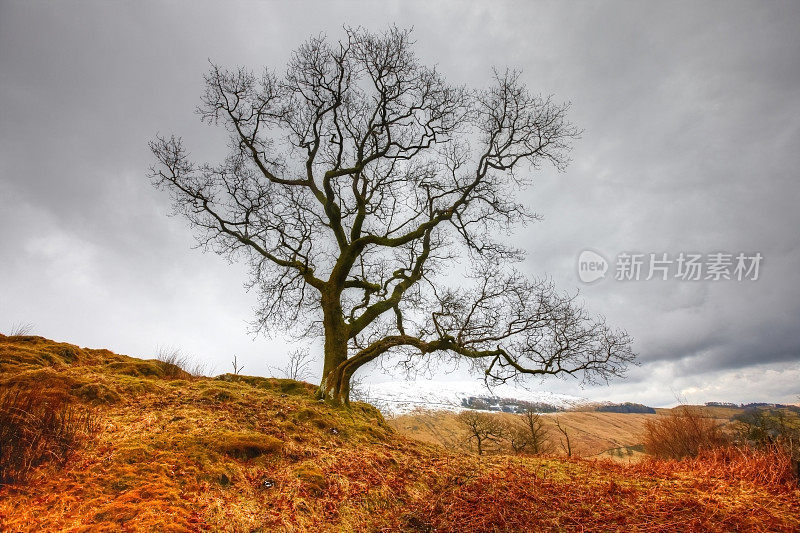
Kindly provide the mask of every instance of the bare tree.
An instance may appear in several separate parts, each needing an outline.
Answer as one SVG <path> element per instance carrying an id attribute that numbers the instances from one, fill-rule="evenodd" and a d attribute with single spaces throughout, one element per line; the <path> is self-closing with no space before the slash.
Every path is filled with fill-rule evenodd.
<path id="1" fill-rule="evenodd" d="M 508 432 L 508 440 L 513 450 L 518 453 L 526 453 L 537 454 L 550 453 L 552 450 L 549 439 L 549 431 L 545 425 L 540 415 L 532 410 L 526 410 L 523 414 L 519 415 L 517 420 L 510 425 Z"/>
<path id="2" fill-rule="evenodd" d="M 273 373 L 277 374 L 286 379 L 301 381 L 308 379 L 311 374 L 311 366 L 313 362 L 313 358 L 307 350 L 301 349 L 297 349 L 290 352 L 289 359 L 283 367 L 277 368 L 273 368 Z"/>
<path id="3" fill-rule="evenodd" d="M 283 77 L 267 69 L 260 77 L 244 69 L 226 70 L 214 65 L 206 77 L 206 90 L 198 111 L 203 121 L 224 126 L 230 134 L 230 154 L 219 164 L 194 163 L 178 137 L 159 137 L 149 144 L 158 162 L 149 172 L 154 184 L 171 192 L 175 212 L 186 217 L 196 229 L 201 246 L 252 266 L 251 284 L 260 291 L 257 328 L 324 338 L 324 359 L 319 397 L 347 404 L 352 375 L 365 364 L 388 353 L 400 354 L 409 367 L 436 355 L 469 359 L 488 382 L 504 381 L 527 375 L 578 375 L 590 379 L 621 375 L 634 357 L 627 334 L 607 327 L 602 318 L 592 318 L 572 296 L 558 292 L 548 280 L 527 280 L 511 267 L 523 254 L 502 239 L 515 226 L 538 218 L 518 201 L 519 192 L 530 182 L 530 172 L 547 163 L 564 170 L 571 142 L 580 132 L 565 119 L 568 106 L 529 93 L 515 71 L 495 72 L 490 88 L 474 90 L 448 84 L 440 73 L 417 62 L 408 31 L 392 28 L 379 35 L 351 28 L 337 44 L 314 36 L 294 52 Z"/>
<path id="4" fill-rule="evenodd" d="M 461 424 L 468 432 L 468 440 L 475 442 L 478 454 L 482 456 L 488 443 L 498 443 L 507 437 L 506 425 L 498 416 L 489 413 L 470 410 L 465 410 L 458 415 L 458 419 Z"/>
<path id="5" fill-rule="evenodd" d="M 562 448 L 568 457 L 572 457 L 572 448 L 571 443 L 570 436 L 566 427 L 562 425 L 558 417 L 554 417 L 555 424 L 560 434 L 561 434 L 560 441 Z"/>
<path id="6" fill-rule="evenodd" d="M 243 364 L 241 365 L 238 364 L 238 359 L 236 354 L 234 354 L 231 362 L 234 376 L 235 375 L 239 375 L 242 370 L 243 370 L 244 366 Z"/>

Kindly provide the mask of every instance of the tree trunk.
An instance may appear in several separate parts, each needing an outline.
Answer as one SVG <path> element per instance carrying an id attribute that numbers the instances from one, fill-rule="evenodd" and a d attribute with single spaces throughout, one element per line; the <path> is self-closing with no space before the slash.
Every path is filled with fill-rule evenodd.
<path id="1" fill-rule="evenodd" d="M 345 366 L 339 366 L 326 374 L 323 378 L 320 387 L 318 395 L 320 398 L 337 405 L 349 405 L 350 381 L 351 373 L 347 371 Z"/>
<path id="2" fill-rule="evenodd" d="M 349 398 L 350 378 L 352 374 L 344 364 L 347 360 L 348 354 L 348 337 L 338 296 L 323 295 L 322 301 L 323 307 L 323 321 L 325 337 L 324 344 L 324 363 L 321 383 L 317 393 L 318 398 L 337 404 L 349 404 Z"/>

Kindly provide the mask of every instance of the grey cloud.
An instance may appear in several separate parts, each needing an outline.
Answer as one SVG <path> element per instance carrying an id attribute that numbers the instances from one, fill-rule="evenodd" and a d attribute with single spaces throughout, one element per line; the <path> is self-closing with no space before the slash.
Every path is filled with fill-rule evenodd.
<path id="1" fill-rule="evenodd" d="M 673 397 L 665 383 L 724 396 L 701 380 L 721 379 L 732 395 L 742 384 L 729 373 L 743 371 L 754 384 L 780 366 L 800 359 L 800 284 L 797 279 L 800 188 L 796 175 L 800 164 L 800 62 L 800 7 L 794 2 L 536 3 L 286 3 L 46 3 L 6 1 L 0 4 L 0 315 L 0 330 L 16 320 L 34 321 L 43 335 L 138 355 L 152 354 L 156 344 L 178 344 L 225 369 L 233 352 L 257 375 L 279 360 L 288 345 L 279 339 L 251 339 L 246 330 L 255 298 L 241 288 L 247 273 L 219 258 L 192 250 L 192 237 L 182 220 L 166 217 L 169 202 L 144 179 L 150 159 L 146 144 L 156 133 L 179 133 L 199 158 L 213 160 L 224 154 L 224 135 L 199 123 L 194 113 L 209 57 L 220 64 L 282 68 L 292 49 L 308 36 L 322 32 L 338 37 L 343 23 L 379 29 L 390 23 L 414 27 L 419 54 L 455 82 L 479 86 L 487 83 L 492 67 L 519 67 L 532 89 L 573 103 L 571 119 L 585 130 L 565 174 L 543 170 L 524 198 L 545 220 L 518 231 L 515 237 L 529 251 L 524 269 L 533 275 L 550 274 L 565 290 L 580 287 L 588 306 L 635 336 L 644 366 L 605 394 L 641 394 L 665 404 Z M 761 280 L 751 283 L 612 282 L 582 287 L 575 272 L 575 257 L 587 246 L 603 252 L 760 251 L 766 256 Z M 572 387 L 555 380 L 544 387 Z"/>

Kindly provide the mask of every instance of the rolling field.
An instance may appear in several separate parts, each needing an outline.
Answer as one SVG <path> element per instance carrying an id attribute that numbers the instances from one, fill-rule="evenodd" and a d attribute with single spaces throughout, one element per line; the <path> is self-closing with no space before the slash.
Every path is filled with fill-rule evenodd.
<path id="1" fill-rule="evenodd" d="M 558 413 L 542 414 L 541 418 L 547 431 L 547 440 L 552 454 L 565 455 L 563 437 L 555 425 L 556 418 L 569 435 L 573 455 L 588 458 L 607 458 L 624 461 L 636 461 L 646 457 L 642 450 L 644 426 L 647 421 L 656 419 L 663 414 L 613 413 L 588 411 L 567 411 Z M 414 412 L 387 419 L 388 423 L 399 433 L 426 442 L 440 445 L 451 450 L 468 451 L 472 449 L 466 429 L 459 423 L 457 414 L 451 412 L 418 410 Z M 727 413 L 718 410 L 708 413 L 720 423 L 726 423 L 731 413 L 736 413 L 737 409 L 726 409 Z M 497 413 L 496 416 L 510 420 L 516 415 Z M 665 413 L 670 410 L 658 410 L 658 413 Z"/>

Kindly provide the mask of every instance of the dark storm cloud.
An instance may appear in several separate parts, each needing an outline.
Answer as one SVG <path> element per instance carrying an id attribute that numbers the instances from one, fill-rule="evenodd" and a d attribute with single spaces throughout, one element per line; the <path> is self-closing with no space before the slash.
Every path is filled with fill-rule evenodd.
<path id="1" fill-rule="evenodd" d="M 33 321 L 43 335 L 135 354 L 151 354 L 157 344 L 178 344 L 226 369 L 233 352 L 256 375 L 278 360 L 286 345 L 274 339 L 251 340 L 245 329 L 254 300 L 242 288 L 244 269 L 191 249 L 192 237 L 182 220 L 166 217 L 168 199 L 151 188 L 144 176 L 151 161 L 146 144 L 156 133 L 180 133 L 198 159 L 214 160 L 224 154 L 224 135 L 199 124 L 194 114 L 208 58 L 225 65 L 271 66 L 281 71 L 291 51 L 307 36 L 324 32 L 337 38 L 344 23 L 380 29 L 390 23 L 414 27 L 419 55 L 455 82 L 484 86 L 493 66 L 522 68 L 525 81 L 535 90 L 572 102 L 571 120 L 585 130 L 566 173 L 541 172 L 525 199 L 545 220 L 517 233 L 529 253 L 524 268 L 532 274 L 551 274 L 564 289 L 580 287 L 589 307 L 633 334 L 644 364 L 615 395 L 637 394 L 659 403 L 671 401 L 670 386 L 736 400 L 744 379 L 753 385 L 746 393 L 785 400 L 791 385 L 770 392 L 769 383 L 790 383 L 800 354 L 799 212 L 800 118 L 800 7 L 795 3 L 452 3 L 195 3 L 0 3 L 0 329 L 17 320 Z M 586 247 L 612 257 L 620 252 L 761 252 L 766 259 L 757 282 L 603 282 L 582 287 L 575 272 L 575 257 Z"/>

